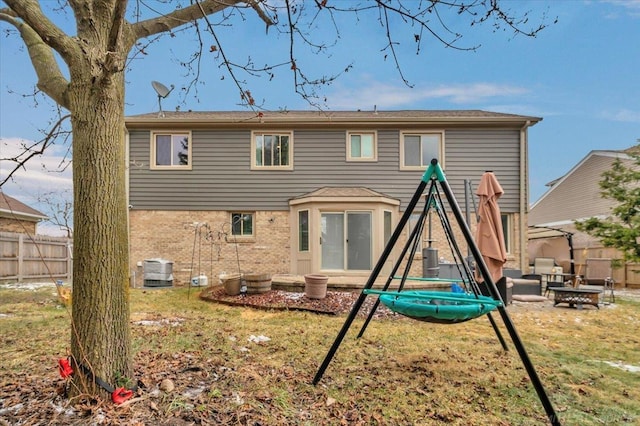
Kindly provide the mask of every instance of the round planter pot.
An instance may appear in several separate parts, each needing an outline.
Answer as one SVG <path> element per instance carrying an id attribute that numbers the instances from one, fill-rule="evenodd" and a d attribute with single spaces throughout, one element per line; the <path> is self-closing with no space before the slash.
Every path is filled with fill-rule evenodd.
<path id="1" fill-rule="evenodd" d="M 239 295 L 241 288 L 241 274 L 231 274 L 225 276 L 221 279 L 224 289 L 225 293 L 228 295 Z"/>
<path id="2" fill-rule="evenodd" d="M 327 291 L 327 285 L 329 277 L 325 275 L 319 274 L 308 274 L 304 276 L 305 282 L 305 294 L 308 298 L 315 299 L 322 299 L 326 297 Z"/>
<path id="3" fill-rule="evenodd" d="M 259 294 L 269 292 L 271 289 L 272 282 L 272 278 L 270 274 L 260 274 L 248 273 L 244 275 L 244 279 L 246 284 L 247 290 L 247 294 Z"/>

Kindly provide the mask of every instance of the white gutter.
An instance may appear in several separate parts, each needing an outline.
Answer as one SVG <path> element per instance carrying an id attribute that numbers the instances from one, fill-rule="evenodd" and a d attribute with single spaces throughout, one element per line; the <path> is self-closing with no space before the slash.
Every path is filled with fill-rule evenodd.
<path id="1" fill-rule="evenodd" d="M 165 117 L 154 115 L 135 116 L 125 117 L 125 124 L 127 128 L 158 128 L 182 126 L 194 128 L 239 127 L 255 127 L 259 125 L 283 125 L 312 126 L 320 124 L 328 125 L 333 124 L 344 126 L 381 125 L 392 127 L 398 126 L 417 125 L 440 126 L 458 124 L 473 126 L 484 125 L 502 125 L 510 123 L 516 125 L 526 118 L 528 126 L 541 120 L 541 118 L 515 115 L 477 115 L 473 114 L 455 115 L 444 113 L 440 115 L 415 115 L 409 111 L 405 116 L 397 113 L 389 115 L 384 112 L 378 114 L 368 113 L 355 114 L 351 112 L 339 112 L 320 114 L 299 114 L 295 112 L 258 115 L 250 112 L 201 112 L 167 113 Z"/>
<path id="2" fill-rule="evenodd" d="M 0 209 L 0 218 L 3 214 L 7 217 L 16 219 L 32 221 L 37 222 L 48 219 L 48 216 L 44 215 L 40 215 L 11 210 L 7 209 Z"/>

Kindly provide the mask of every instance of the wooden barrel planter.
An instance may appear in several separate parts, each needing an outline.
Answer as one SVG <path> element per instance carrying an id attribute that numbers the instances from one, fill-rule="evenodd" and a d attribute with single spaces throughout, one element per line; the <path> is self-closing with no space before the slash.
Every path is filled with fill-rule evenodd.
<path id="1" fill-rule="evenodd" d="M 272 279 L 271 274 L 257 274 L 250 273 L 244 274 L 244 278 L 246 285 L 246 290 L 247 294 L 259 294 L 269 292 L 271 289 L 272 283 Z"/>
<path id="2" fill-rule="evenodd" d="M 327 291 L 327 286 L 329 277 L 325 275 L 319 274 L 307 274 L 304 276 L 305 282 L 305 294 L 308 298 L 315 299 L 322 299 L 326 297 Z"/>
<path id="3" fill-rule="evenodd" d="M 227 295 L 239 295 L 241 290 L 241 274 L 228 274 L 230 275 L 221 276 L 220 278 L 223 284 L 224 290 Z"/>

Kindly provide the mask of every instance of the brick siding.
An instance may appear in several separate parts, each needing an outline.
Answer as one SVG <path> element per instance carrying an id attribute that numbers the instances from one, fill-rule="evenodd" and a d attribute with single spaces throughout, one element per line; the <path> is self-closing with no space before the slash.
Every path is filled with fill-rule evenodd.
<path id="1" fill-rule="evenodd" d="M 136 287 L 143 284 L 143 268 L 137 265 L 139 261 L 143 266 L 144 260 L 160 258 L 173 261 L 174 285 L 186 284 L 192 276 L 196 276 L 199 272 L 207 276 L 209 280 L 216 279 L 222 272 L 231 273 L 240 271 L 244 272 L 277 274 L 290 273 L 290 228 L 288 212 L 256 212 L 254 226 L 255 239 L 234 239 L 229 229 L 230 213 L 218 211 L 130 211 L 131 267 L 136 273 Z M 200 232 L 196 234 L 196 227 L 198 223 L 207 225 L 199 227 Z"/>
<path id="2" fill-rule="evenodd" d="M 210 283 L 222 273 L 244 272 L 279 274 L 290 274 L 290 230 L 289 213 L 281 211 L 260 211 L 255 213 L 255 238 L 234 240 L 229 227 L 229 211 L 150 211 L 134 210 L 130 212 L 131 244 L 131 269 L 136 275 L 136 286 L 143 286 L 143 268 L 144 260 L 162 258 L 173 262 L 174 285 L 183 285 L 200 272 L 208 277 Z M 438 248 L 438 255 L 451 263 L 453 256 L 438 217 L 434 215 L 432 222 L 433 247 Z M 513 217 L 512 250 L 504 267 L 518 268 L 519 250 L 519 221 L 517 213 Z M 467 244 L 457 223 L 450 217 L 454 238 L 463 256 L 467 257 Z M 422 253 L 418 253 L 412 264 L 410 276 L 422 276 Z M 405 231 L 396 247 L 396 254 L 400 252 L 409 234 Z M 207 224 L 200 227 L 201 233 L 196 235 L 194 224 Z M 424 236 L 428 236 L 428 225 L 425 224 Z M 471 230 L 474 234 L 476 225 L 471 223 Z"/>
<path id="3" fill-rule="evenodd" d="M 5 232 L 9 232 L 27 234 L 34 235 L 36 232 L 36 228 L 37 224 L 32 221 L 23 221 L 11 218 L 0 217 L 0 231 Z"/>

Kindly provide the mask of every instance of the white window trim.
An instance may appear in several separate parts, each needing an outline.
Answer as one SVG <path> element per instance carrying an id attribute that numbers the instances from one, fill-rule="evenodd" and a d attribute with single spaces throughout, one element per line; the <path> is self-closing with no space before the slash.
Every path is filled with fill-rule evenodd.
<path id="1" fill-rule="evenodd" d="M 360 131 L 346 131 L 346 161 L 351 162 L 377 162 L 378 159 L 377 154 L 377 131 L 365 130 Z M 352 135 L 366 135 L 373 135 L 373 157 L 370 158 L 366 157 L 352 157 L 351 154 L 350 144 Z"/>
<path id="2" fill-rule="evenodd" d="M 383 209 L 382 212 L 382 219 L 383 241 L 383 247 L 387 247 L 386 246 L 393 235 L 394 231 L 393 211 L 387 209 Z M 384 230 L 385 232 L 385 221 L 387 212 L 389 214 L 390 222 L 389 233 L 388 238 L 383 238 L 386 236 Z"/>
<path id="3" fill-rule="evenodd" d="M 241 242 L 255 241 L 256 235 L 256 212 L 250 211 L 235 210 L 233 211 L 229 211 L 229 222 L 230 226 L 228 240 L 232 241 Z M 233 214 L 251 215 L 252 219 L 252 234 L 233 234 Z"/>
<path id="4" fill-rule="evenodd" d="M 290 170 L 294 169 L 293 163 L 294 155 L 294 135 L 293 131 L 287 130 L 272 130 L 268 131 L 251 131 L 251 170 L 275 171 Z M 289 136 L 289 164 L 285 166 L 256 166 L 256 136 L 260 135 L 285 135 Z"/>
<path id="5" fill-rule="evenodd" d="M 192 170 L 193 159 L 192 154 L 193 139 L 191 131 L 179 130 L 170 130 L 162 131 L 159 130 L 150 132 L 150 170 Z M 177 135 L 179 134 L 185 134 L 188 138 L 188 155 L 189 161 L 187 165 L 156 165 L 156 135 Z"/>
<path id="6" fill-rule="evenodd" d="M 311 231 L 310 221 L 311 219 L 311 213 L 309 209 L 302 209 L 298 210 L 297 217 L 298 227 L 297 231 L 298 241 L 298 245 L 297 249 L 299 253 L 309 253 L 311 250 L 311 237 L 310 239 Z M 305 212 L 307 213 L 307 247 L 305 250 L 301 249 L 301 245 L 300 232 L 301 230 L 300 213 Z"/>
<path id="7" fill-rule="evenodd" d="M 512 249 L 514 232 L 513 229 L 513 219 L 514 215 L 510 213 L 501 213 L 501 215 L 506 215 L 507 218 L 506 223 L 507 226 L 505 230 L 503 226 L 503 230 L 505 235 L 505 248 L 508 255 L 512 255 Z"/>
<path id="8" fill-rule="evenodd" d="M 418 166 L 405 166 L 404 161 L 404 139 L 405 135 L 430 135 L 432 134 L 439 135 L 441 140 L 439 152 L 439 164 L 444 170 L 445 166 L 445 130 L 405 130 L 400 132 L 399 143 L 400 159 L 399 157 L 400 170 L 405 170 L 412 171 L 417 170 L 424 171 L 429 165 L 429 164 Z"/>

